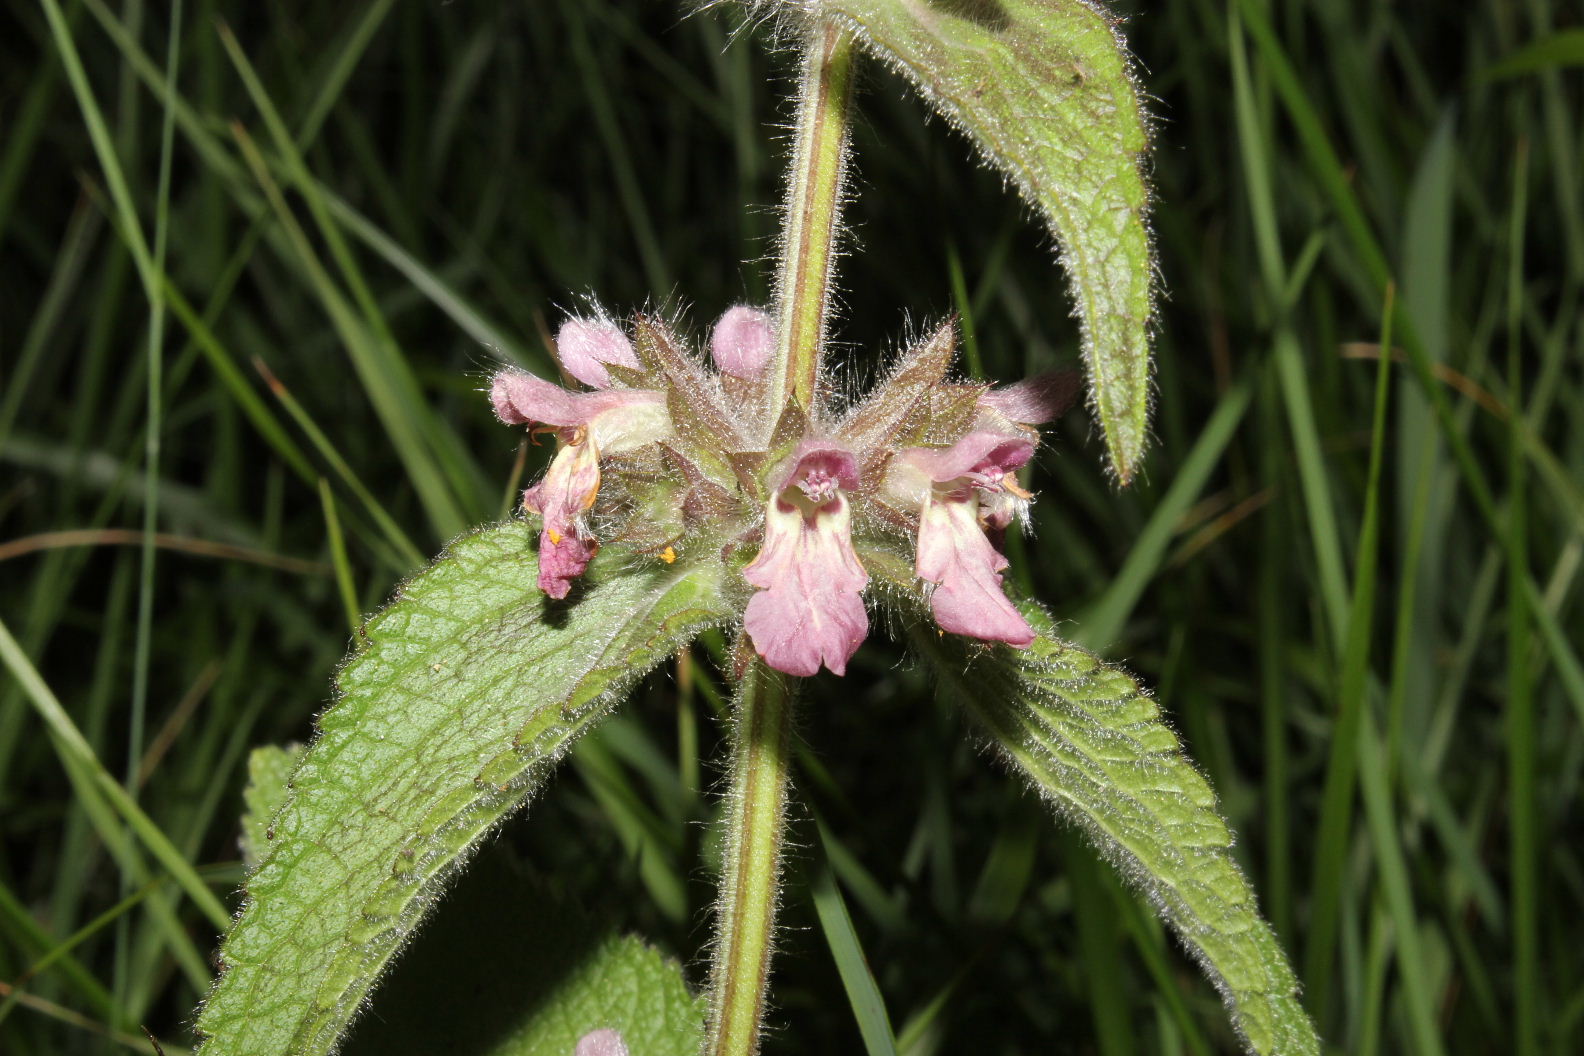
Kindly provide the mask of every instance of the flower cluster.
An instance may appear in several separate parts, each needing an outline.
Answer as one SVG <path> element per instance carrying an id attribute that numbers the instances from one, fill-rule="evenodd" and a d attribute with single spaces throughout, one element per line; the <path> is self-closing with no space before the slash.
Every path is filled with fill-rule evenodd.
<path id="1" fill-rule="evenodd" d="M 742 629 L 768 665 L 791 675 L 812 676 L 822 665 L 838 675 L 869 631 L 864 598 L 871 565 L 898 566 L 898 556 L 911 552 L 913 576 L 904 586 L 922 588 L 941 630 L 1024 648 L 1035 634 L 1002 589 L 1004 532 L 1024 515 L 1033 496 L 1019 486 L 1015 472 L 1033 457 L 1038 426 L 1054 417 L 1072 395 L 1066 378 L 1044 377 L 1000 388 L 950 380 L 955 333 L 949 324 L 905 354 L 868 397 L 842 412 L 827 398 L 811 409 L 772 405 L 773 325 L 766 312 L 738 305 L 717 320 L 709 342 L 713 370 L 684 350 L 663 322 L 640 316 L 631 336 L 607 317 L 569 319 L 556 334 L 555 355 L 564 373 L 587 388 L 576 392 L 517 369 L 503 370 L 492 379 L 490 396 L 501 421 L 555 436 L 559 447 L 544 477 L 523 495 L 524 508 L 540 518 L 539 587 L 552 598 L 565 598 L 604 539 L 667 562 L 698 557 L 735 561 L 751 594 L 746 603 Z"/>

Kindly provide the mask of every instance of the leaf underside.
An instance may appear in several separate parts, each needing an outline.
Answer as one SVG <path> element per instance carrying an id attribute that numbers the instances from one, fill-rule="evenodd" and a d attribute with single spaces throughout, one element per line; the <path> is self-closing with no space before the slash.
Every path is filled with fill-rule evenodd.
<path id="1" fill-rule="evenodd" d="M 292 778 L 288 798 L 273 820 L 269 852 L 247 884 L 247 900 L 221 951 L 224 971 L 197 1021 L 205 1056 L 261 1056 L 331 1052 L 384 968 L 433 903 L 445 878 L 490 829 L 525 802 L 577 737 L 605 715 L 633 681 L 703 629 L 725 620 L 719 565 L 666 566 L 607 548 L 590 568 L 585 594 L 573 604 L 550 603 L 535 586 L 537 566 L 526 524 L 510 523 L 464 537 L 365 625 L 366 645 L 341 669 L 338 701 L 319 720 L 319 734 Z"/>
<path id="2" fill-rule="evenodd" d="M 1300 1056 L 1319 1053 L 1319 1040 L 1298 999 L 1298 982 L 1273 931 L 1260 915 L 1253 892 L 1229 853 L 1233 836 L 1218 812 L 1212 787 L 1192 765 L 1154 703 L 1127 673 L 1042 630 L 1032 647 L 1022 652 L 1002 647 L 990 653 L 952 636 L 916 635 L 914 639 L 936 669 L 944 691 L 956 697 L 988 734 L 997 749 L 1061 815 L 1076 824 L 1167 921 L 1223 994 L 1234 1025 L 1252 1053 Z"/>
<path id="3" fill-rule="evenodd" d="M 1125 49 L 1099 4 L 1068 0 L 821 0 L 820 11 L 848 25 L 872 52 L 905 75 L 933 109 L 959 128 L 1042 215 L 1059 245 L 1081 327 L 1092 409 L 1103 428 L 1112 470 L 1124 485 L 1134 477 L 1147 442 L 1150 404 L 1150 330 L 1153 308 L 1154 261 L 1147 221 L 1149 195 L 1143 169 L 1148 143 L 1146 121 Z"/>

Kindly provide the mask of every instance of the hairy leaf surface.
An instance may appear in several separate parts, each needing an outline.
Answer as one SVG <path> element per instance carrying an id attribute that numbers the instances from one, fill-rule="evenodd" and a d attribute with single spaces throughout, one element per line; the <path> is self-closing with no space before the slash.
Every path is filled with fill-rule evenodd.
<path id="1" fill-rule="evenodd" d="M 634 936 L 608 935 L 592 954 L 568 970 L 551 993 L 545 996 L 524 1023 L 501 1038 L 487 1056 L 534 1056 L 553 1053 L 573 1054 L 579 1040 L 594 1029 L 616 1029 L 633 1056 L 696 1056 L 703 1040 L 704 1001 L 690 992 L 680 965 Z"/>
<path id="2" fill-rule="evenodd" d="M 244 791 L 245 812 L 243 816 L 240 843 L 244 865 L 250 872 L 258 867 L 269 847 L 269 824 L 286 799 L 290 774 L 302 757 L 306 747 L 298 743 L 287 746 L 265 745 L 256 748 L 250 753 L 248 763 L 249 782 Z"/>
<path id="3" fill-rule="evenodd" d="M 970 136 L 979 149 L 1041 213 L 1058 242 L 1082 328 L 1092 407 L 1104 429 L 1112 469 L 1123 484 L 1134 476 L 1147 441 L 1150 387 L 1150 346 L 1154 269 L 1146 214 L 1150 198 L 1142 169 L 1148 143 L 1146 121 L 1126 52 L 1107 14 L 1094 2 L 1070 0 L 821 0 L 817 9 L 849 25 L 870 50 L 902 72 L 936 111 Z"/>
<path id="4" fill-rule="evenodd" d="M 353 1027 L 342 1050 L 348 1056 L 540 1056 L 571 1056 L 579 1039 L 594 1029 L 619 1030 L 633 1056 L 697 1056 L 703 1035 L 703 1003 L 688 988 L 681 966 L 636 936 L 620 934 L 607 915 L 586 908 L 580 895 L 566 892 L 561 878 L 521 859 L 515 849 L 487 846 L 447 890 L 446 899 L 381 982 L 368 1014 Z"/>
<path id="5" fill-rule="evenodd" d="M 943 688 L 962 702 L 1005 757 L 1057 811 L 1084 831 L 1103 855 L 1145 894 L 1203 966 L 1222 993 L 1236 1027 L 1252 1053 L 1297 1056 L 1319 1053 L 1319 1040 L 1297 997 L 1298 982 L 1274 933 L 1260 915 L 1253 892 L 1228 852 L 1234 837 L 1218 813 L 1213 789 L 1188 760 L 1155 704 L 1126 672 L 1055 638 L 1035 620 L 1042 632 L 1029 649 L 987 651 L 956 638 L 919 634 L 915 639 L 934 663 Z"/>
<path id="6" fill-rule="evenodd" d="M 487 831 L 525 801 L 576 737 L 606 713 L 632 682 L 703 628 L 724 620 L 718 565 L 658 565 L 608 547 L 591 567 L 585 594 L 570 604 L 548 601 L 535 587 L 537 567 L 526 525 L 514 522 L 464 537 L 366 625 L 367 646 L 351 657 L 339 675 L 339 701 L 321 717 L 319 734 L 293 776 L 286 804 L 274 817 L 270 850 L 247 884 L 248 900 L 220 951 L 225 969 L 198 1021 L 207 1056 L 264 1056 L 331 1051 L 381 971 L 438 895 L 442 881 Z"/>

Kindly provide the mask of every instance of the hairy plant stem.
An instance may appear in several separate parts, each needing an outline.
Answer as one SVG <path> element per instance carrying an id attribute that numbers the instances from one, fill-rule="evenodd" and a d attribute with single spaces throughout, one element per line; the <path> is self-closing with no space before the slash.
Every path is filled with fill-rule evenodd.
<path id="1" fill-rule="evenodd" d="M 711 978 L 710 1018 L 705 1051 L 709 1056 L 751 1056 L 758 1052 L 768 984 L 784 833 L 791 715 L 799 680 L 780 675 L 756 658 L 740 682 L 734 706 L 731 783 Z M 806 410 L 812 406 L 821 362 L 848 144 L 848 118 L 852 81 L 853 38 L 832 23 L 820 22 L 810 28 L 798 93 L 794 152 L 788 179 L 781 259 L 777 274 L 778 345 L 771 375 L 770 406 L 780 410 L 790 401 Z"/>
<path id="2" fill-rule="evenodd" d="M 794 150 L 788 182 L 781 257 L 777 278 L 778 349 L 772 376 L 771 407 L 784 407 L 789 398 L 807 410 L 813 401 L 828 315 L 830 282 L 833 266 L 847 156 L 854 42 L 851 34 L 831 23 L 821 21 L 811 28 L 799 87 Z"/>
<path id="3" fill-rule="evenodd" d="M 740 683 L 734 705 L 731 784 L 712 969 L 710 1015 L 706 1049 L 707 1056 L 751 1056 L 758 1051 L 773 942 L 774 919 L 777 906 L 787 798 L 790 724 L 798 680 L 780 675 L 756 659 Z"/>

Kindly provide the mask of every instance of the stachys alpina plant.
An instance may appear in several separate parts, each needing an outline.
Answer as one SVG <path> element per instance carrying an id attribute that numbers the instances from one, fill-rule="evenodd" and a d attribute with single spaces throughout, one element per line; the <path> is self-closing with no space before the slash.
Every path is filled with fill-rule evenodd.
<path id="1" fill-rule="evenodd" d="M 339 1043 L 385 968 L 481 838 L 526 801 L 577 738 L 613 709 L 638 678 L 712 628 L 727 632 L 732 751 L 706 1023 L 660 1036 L 651 1002 L 595 1023 L 567 1018 L 561 1052 L 754 1054 L 766 1009 L 789 781 L 791 713 L 820 669 L 841 676 L 881 614 L 999 756 L 1145 894 L 1222 991 L 1234 1026 L 1249 1052 L 1303 1056 L 1320 1051 L 1285 956 L 1228 850 L 1232 840 L 1210 790 L 1145 692 L 1124 672 L 1057 638 L 1043 608 L 1006 590 L 1004 538 L 1024 520 L 1034 497 L 1019 477 L 1072 387 L 1062 375 L 988 383 L 954 374 L 955 327 L 949 322 L 895 358 L 872 391 L 848 402 L 828 386 L 827 329 L 856 47 L 894 65 L 999 168 L 1049 223 L 1074 292 L 1091 408 L 1118 484 L 1135 475 L 1147 433 L 1153 274 L 1142 167 L 1147 127 L 1115 24 L 1090 0 L 994 0 L 933 4 L 901 0 L 754 3 L 803 54 L 774 306 L 729 308 L 696 351 L 658 316 L 568 318 L 552 349 L 567 385 L 514 368 L 495 373 L 488 390 L 497 418 L 556 444 L 546 473 L 522 495 L 523 517 L 463 536 L 364 625 L 363 644 L 338 674 L 338 702 L 320 718 L 318 737 L 282 782 L 290 758 L 277 750 L 258 756 L 247 897 L 220 953 L 224 971 L 197 1021 L 207 1056 L 327 1053 Z"/>

